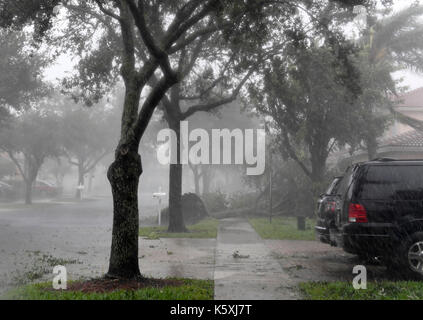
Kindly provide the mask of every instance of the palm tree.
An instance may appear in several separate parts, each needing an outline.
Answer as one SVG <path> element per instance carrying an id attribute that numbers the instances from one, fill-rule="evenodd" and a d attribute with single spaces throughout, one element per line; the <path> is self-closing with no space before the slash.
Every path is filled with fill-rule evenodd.
<path id="1" fill-rule="evenodd" d="M 362 138 L 367 148 L 369 159 L 377 158 L 377 137 L 383 134 L 384 128 L 386 124 L 387 116 L 381 116 L 378 110 L 387 106 L 392 113 L 394 109 L 390 97 L 392 94 L 397 95 L 396 88 L 396 83 L 393 79 L 391 73 L 398 70 L 409 68 L 419 71 L 423 71 L 423 24 L 419 23 L 418 18 L 423 15 L 423 6 L 415 4 L 387 18 L 377 21 L 365 31 L 361 40 L 362 46 L 362 52 L 360 62 L 362 71 L 366 73 L 363 77 L 363 93 L 360 99 L 359 103 L 366 103 L 368 108 L 368 113 L 365 117 L 366 123 L 364 127 Z M 401 121 L 406 121 L 404 117 L 396 117 Z M 406 122 L 410 122 L 409 118 Z"/>

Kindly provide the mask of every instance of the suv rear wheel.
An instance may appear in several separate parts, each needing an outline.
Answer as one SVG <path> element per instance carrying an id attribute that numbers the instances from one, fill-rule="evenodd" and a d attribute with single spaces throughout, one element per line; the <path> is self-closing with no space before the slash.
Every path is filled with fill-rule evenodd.
<path id="1" fill-rule="evenodd" d="M 423 238 L 422 241 L 418 240 L 412 244 L 409 248 L 408 253 L 408 260 L 409 266 L 412 271 L 417 273 L 423 275 Z"/>
<path id="2" fill-rule="evenodd" d="M 400 256 L 394 261 L 390 261 L 390 267 L 394 267 L 395 270 L 403 275 L 412 277 L 423 281 L 423 232 L 417 232 L 405 238 L 399 249 Z"/>

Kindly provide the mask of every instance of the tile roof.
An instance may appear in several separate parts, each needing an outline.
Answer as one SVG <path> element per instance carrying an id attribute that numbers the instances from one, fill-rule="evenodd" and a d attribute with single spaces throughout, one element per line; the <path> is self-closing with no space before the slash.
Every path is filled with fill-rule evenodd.
<path id="1" fill-rule="evenodd" d="M 383 147 L 422 147 L 423 149 L 423 131 L 412 130 L 402 134 L 385 139 L 381 141 L 380 146 Z"/>
<path id="2" fill-rule="evenodd" d="M 422 87 L 404 94 L 400 95 L 396 100 L 399 101 L 398 107 L 419 107 L 423 109 L 423 87 Z"/>

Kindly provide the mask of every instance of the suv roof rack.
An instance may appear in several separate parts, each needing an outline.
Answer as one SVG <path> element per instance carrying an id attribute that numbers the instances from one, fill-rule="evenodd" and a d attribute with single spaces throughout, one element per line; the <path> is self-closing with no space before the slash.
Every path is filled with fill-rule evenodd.
<path id="1" fill-rule="evenodd" d="M 364 163 L 373 162 L 422 162 L 423 160 L 423 159 L 402 159 L 384 158 L 377 158 L 367 162 L 362 162 L 364 165 Z"/>
<path id="2" fill-rule="evenodd" d="M 377 158 L 370 161 L 382 161 L 380 162 L 387 161 L 398 161 L 397 159 L 389 158 Z"/>

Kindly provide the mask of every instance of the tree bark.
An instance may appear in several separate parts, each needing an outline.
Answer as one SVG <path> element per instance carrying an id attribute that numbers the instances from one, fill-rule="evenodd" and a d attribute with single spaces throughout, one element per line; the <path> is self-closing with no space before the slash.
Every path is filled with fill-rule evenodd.
<path id="1" fill-rule="evenodd" d="M 200 175 L 198 171 L 198 167 L 197 167 L 193 170 L 194 176 L 195 193 L 196 194 L 199 196 L 200 196 Z"/>
<path id="2" fill-rule="evenodd" d="M 301 216 L 300 216 L 298 217 L 297 218 L 297 229 L 302 231 L 306 230 L 306 218 Z"/>
<path id="3" fill-rule="evenodd" d="M 25 183 L 25 204 L 29 205 L 32 204 L 32 197 L 33 185 L 36 180 L 40 166 L 41 165 L 37 164 L 33 159 L 32 161 L 25 156 L 25 164 L 26 172 L 23 176 Z"/>
<path id="4" fill-rule="evenodd" d="M 183 170 L 180 157 L 180 123 L 179 119 L 169 119 L 169 127 L 176 133 L 177 141 L 177 164 L 170 164 L 169 181 L 169 221 L 168 232 L 176 232 L 178 233 L 187 231 L 184 221 L 181 202 L 182 198 L 182 170 Z"/>
<path id="5" fill-rule="evenodd" d="M 81 186 L 84 186 L 85 182 L 84 175 L 84 168 L 83 163 L 82 165 L 81 162 L 78 165 L 78 184 L 76 192 L 76 199 L 82 200 L 82 189 L 78 188 Z"/>
<path id="6" fill-rule="evenodd" d="M 28 178 L 25 182 L 25 204 L 27 205 L 31 205 L 32 203 L 32 191 L 33 181 L 32 181 L 29 179 Z"/>
<path id="7" fill-rule="evenodd" d="M 368 158 L 369 160 L 373 160 L 377 158 L 377 151 L 378 145 L 375 137 L 368 137 L 368 138 L 366 141 L 367 150 L 368 154 Z"/>
<path id="8" fill-rule="evenodd" d="M 203 191 L 203 195 L 210 193 L 210 176 L 209 178 L 210 172 L 210 168 L 205 168 L 207 167 L 203 166 L 202 170 L 202 177 Z"/>
<path id="9" fill-rule="evenodd" d="M 139 269 L 138 254 L 139 212 L 138 211 L 138 190 L 139 178 L 142 173 L 141 157 L 136 151 L 130 151 L 124 154 L 117 152 L 116 160 L 109 167 L 107 175 L 112 188 L 113 200 L 113 224 L 111 252 L 108 272 L 106 276 L 110 278 L 141 279 L 141 274 Z"/>

